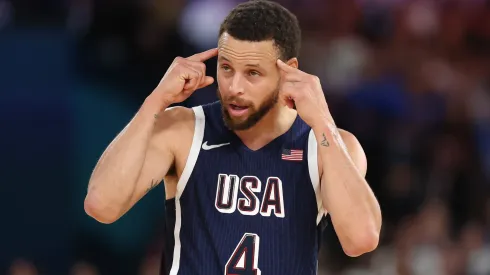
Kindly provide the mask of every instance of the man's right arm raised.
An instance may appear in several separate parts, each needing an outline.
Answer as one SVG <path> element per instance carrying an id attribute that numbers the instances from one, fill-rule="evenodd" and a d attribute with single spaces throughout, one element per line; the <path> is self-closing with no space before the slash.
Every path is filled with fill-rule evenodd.
<path id="1" fill-rule="evenodd" d="M 205 68 L 204 61 L 218 54 L 215 48 L 186 58 L 176 58 L 155 90 L 147 98 L 137 113 L 131 121 L 117 136 L 106 149 L 100 158 L 91 176 L 84 205 L 86 213 L 101 223 L 112 223 L 123 215 L 152 188 L 161 182 L 175 162 L 174 148 L 181 131 L 188 129 L 194 119 L 192 110 L 180 107 L 167 109 L 171 104 L 181 102 L 187 98 L 196 90 L 212 84 L 215 79 L 205 75 Z"/>

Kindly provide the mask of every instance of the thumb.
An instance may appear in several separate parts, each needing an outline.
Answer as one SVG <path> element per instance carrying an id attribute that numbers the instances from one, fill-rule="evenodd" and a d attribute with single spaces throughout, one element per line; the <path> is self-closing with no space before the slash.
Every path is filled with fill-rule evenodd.
<path id="1" fill-rule="evenodd" d="M 290 108 L 290 109 L 294 109 L 295 103 L 294 105 L 294 100 L 289 97 L 284 97 L 283 99 L 284 105 Z"/>
<path id="2" fill-rule="evenodd" d="M 209 76 L 206 76 L 201 83 L 198 88 L 203 88 L 208 86 L 214 83 L 214 78 Z"/>

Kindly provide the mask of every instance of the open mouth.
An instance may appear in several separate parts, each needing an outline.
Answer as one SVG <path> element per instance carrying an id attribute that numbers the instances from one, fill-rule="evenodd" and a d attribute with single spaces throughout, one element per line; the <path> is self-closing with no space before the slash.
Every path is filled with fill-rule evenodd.
<path id="1" fill-rule="evenodd" d="M 247 106 L 242 106 L 234 104 L 229 104 L 228 111 L 232 116 L 240 116 L 246 113 L 249 107 Z"/>
<path id="2" fill-rule="evenodd" d="M 232 108 L 234 110 L 245 110 L 249 108 L 246 106 L 241 106 L 233 104 L 230 104 L 230 108 Z"/>

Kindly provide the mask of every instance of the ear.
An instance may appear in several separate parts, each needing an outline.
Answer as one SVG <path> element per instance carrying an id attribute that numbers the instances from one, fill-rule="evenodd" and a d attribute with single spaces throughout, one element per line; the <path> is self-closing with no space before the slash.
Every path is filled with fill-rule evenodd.
<path id="1" fill-rule="evenodd" d="M 285 63 L 294 68 L 298 69 L 299 67 L 298 59 L 295 57 L 290 59 L 286 62 Z"/>

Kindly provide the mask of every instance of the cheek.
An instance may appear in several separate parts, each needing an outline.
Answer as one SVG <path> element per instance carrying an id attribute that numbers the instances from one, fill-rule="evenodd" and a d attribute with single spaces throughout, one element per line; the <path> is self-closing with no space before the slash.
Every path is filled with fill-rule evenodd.
<path id="1" fill-rule="evenodd" d="M 233 85 L 234 77 L 231 77 L 225 73 L 217 73 L 216 79 L 219 89 L 224 90 L 229 90 Z"/>
<path id="2" fill-rule="evenodd" d="M 217 84 L 220 89 L 221 89 L 226 86 L 226 81 L 227 81 L 225 77 L 223 76 L 224 75 L 218 72 L 216 78 Z"/>
<path id="3" fill-rule="evenodd" d="M 249 90 L 250 94 L 252 94 L 254 98 L 258 99 L 261 101 L 269 97 L 276 89 L 277 91 L 277 84 L 271 81 L 267 80 L 268 81 L 263 81 L 257 82 L 252 85 L 251 86 Z"/>
<path id="4" fill-rule="evenodd" d="M 259 108 L 264 102 L 269 94 L 268 91 L 263 90 L 257 88 L 255 89 L 251 89 L 249 92 L 250 97 L 249 95 L 250 100 L 252 103 L 254 108 Z"/>

